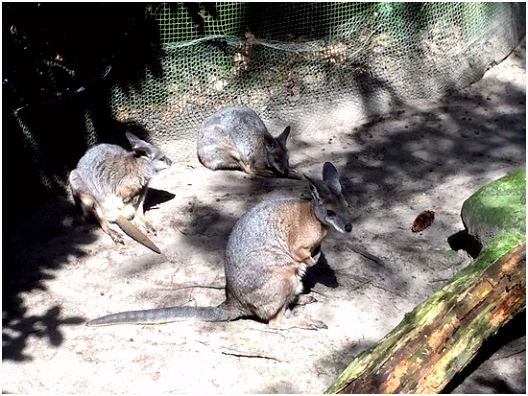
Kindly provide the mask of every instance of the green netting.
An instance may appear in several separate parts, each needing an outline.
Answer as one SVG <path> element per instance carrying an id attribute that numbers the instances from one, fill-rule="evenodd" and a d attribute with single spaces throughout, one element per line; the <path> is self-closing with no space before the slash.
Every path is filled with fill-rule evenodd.
<path id="1" fill-rule="evenodd" d="M 161 80 L 147 71 L 141 77 L 143 88 L 141 93 L 126 93 L 122 86 L 113 89 L 112 107 L 118 120 L 137 119 L 153 132 L 160 143 L 171 141 L 168 151 L 174 158 L 185 159 L 192 155 L 197 126 L 204 118 L 222 106 L 233 104 L 251 105 L 266 121 L 272 119 L 291 123 L 324 116 L 327 124 L 348 122 L 353 123 L 367 116 L 385 113 L 396 104 L 419 98 L 436 98 L 467 86 L 481 77 L 489 65 L 507 55 L 520 40 L 518 3 L 344 3 L 173 3 L 147 7 L 147 11 L 159 24 L 163 51 Z"/>
<path id="2" fill-rule="evenodd" d="M 128 25 L 141 26 L 147 20 L 149 31 L 139 30 L 130 42 L 139 44 L 126 52 L 133 54 L 124 59 L 103 54 L 96 62 L 100 74 L 80 78 L 70 65 L 60 59 L 51 43 L 45 43 L 47 58 L 39 63 L 39 97 L 68 94 L 61 97 L 60 104 L 31 106 L 10 116 L 8 122 L 17 124 L 20 133 L 9 136 L 20 155 L 28 158 L 33 165 L 32 171 L 3 174 L 4 181 L 15 184 L 19 178 L 37 179 L 47 188 L 64 187 L 68 173 L 88 146 L 101 141 L 118 142 L 124 135 L 124 129 L 134 126 L 166 150 L 174 160 L 195 159 L 195 141 L 199 124 L 213 112 L 226 105 L 245 104 L 255 109 L 267 124 L 292 125 L 292 137 L 320 127 L 353 126 L 366 117 L 387 113 L 397 105 L 421 98 L 437 98 L 467 86 L 480 78 L 491 64 L 500 61 L 516 47 L 525 34 L 525 3 L 455 3 L 451 2 L 395 3 L 340 2 L 336 3 L 237 3 L 182 3 L 132 4 L 102 3 L 93 10 L 87 2 L 82 10 L 105 20 L 104 28 L 113 30 L 108 38 L 123 37 L 126 26 L 121 19 L 115 28 L 112 21 L 120 15 L 120 6 L 136 12 Z M 69 150 L 63 151 L 56 144 L 55 131 L 58 127 L 69 146 Z M 12 25 L 10 34 L 20 41 L 24 33 Z M 146 36 L 156 42 L 155 48 L 140 41 Z M 81 36 L 85 44 L 96 44 L 92 49 L 96 54 L 97 42 Z M 22 40 L 17 47 L 25 48 Z"/>

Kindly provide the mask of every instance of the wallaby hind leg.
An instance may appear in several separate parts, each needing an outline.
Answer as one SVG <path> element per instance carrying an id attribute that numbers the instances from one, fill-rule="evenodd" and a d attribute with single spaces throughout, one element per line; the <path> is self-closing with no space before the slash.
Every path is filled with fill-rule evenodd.
<path id="1" fill-rule="evenodd" d="M 294 272 L 292 275 L 292 268 L 285 268 L 284 272 L 275 274 L 276 281 L 269 283 L 267 287 L 263 290 L 257 291 L 251 295 L 251 300 L 260 302 L 254 305 L 254 313 L 261 318 L 269 318 L 268 323 L 271 327 L 283 330 L 294 328 L 311 329 L 326 328 L 323 322 L 296 318 L 286 318 L 290 315 L 289 308 L 290 304 L 294 303 L 298 298 L 298 294 L 302 290 L 299 286 L 301 285 L 298 275 Z"/>
<path id="2" fill-rule="evenodd" d="M 144 228 L 147 233 L 154 235 L 156 235 L 156 230 L 151 224 L 145 217 L 144 212 L 144 203 L 147 191 L 147 187 L 142 192 L 136 207 L 134 219 L 134 222 Z"/>
<path id="3" fill-rule="evenodd" d="M 125 245 L 124 240 L 122 235 L 117 230 L 113 229 L 113 227 L 108 221 L 105 217 L 100 207 L 96 202 L 93 207 L 93 212 L 99 223 L 104 232 L 108 234 L 116 244 L 120 244 Z"/>
<path id="4" fill-rule="evenodd" d="M 204 166 L 212 170 L 242 170 L 239 164 L 238 155 L 238 151 L 227 148 L 221 149 L 215 144 L 207 145 L 209 144 L 203 144 L 198 151 L 198 159 Z"/>
<path id="5" fill-rule="evenodd" d="M 99 205 L 93 195 L 89 193 L 84 183 L 78 174 L 75 170 L 71 172 L 69 179 L 73 197 L 76 204 L 81 210 L 85 219 L 88 220 L 93 217 L 97 220 L 104 232 L 108 234 L 116 244 L 124 244 L 123 238 L 119 232 L 113 229 L 105 217 Z"/>
<path id="6" fill-rule="evenodd" d="M 82 193 L 74 194 L 75 200 L 78 201 L 83 213 L 85 218 L 89 216 L 94 216 L 97 221 L 100 225 L 103 231 L 109 235 L 116 244 L 124 244 L 123 236 L 116 230 L 112 228 L 112 226 L 105 217 L 102 211 L 100 206 L 90 194 Z"/>

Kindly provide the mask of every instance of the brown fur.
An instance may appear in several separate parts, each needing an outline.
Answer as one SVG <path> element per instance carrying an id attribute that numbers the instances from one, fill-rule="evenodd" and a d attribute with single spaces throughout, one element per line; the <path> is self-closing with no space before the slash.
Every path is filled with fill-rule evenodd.
<path id="1" fill-rule="evenodd" d="M 309 202 L 297 202 L 289 206 L 289 210 L 286 214 L 287 221 L 284 223 L 287 225 L 286 232 L 286 240 L 293 259 L 298 262 L 302 262 L 309 266 L 315 265 L 312 258 L 313 250 L 322 242 L 328 231 L 328 227 L 320 222 L 315 216 L 312 204 Z"/>

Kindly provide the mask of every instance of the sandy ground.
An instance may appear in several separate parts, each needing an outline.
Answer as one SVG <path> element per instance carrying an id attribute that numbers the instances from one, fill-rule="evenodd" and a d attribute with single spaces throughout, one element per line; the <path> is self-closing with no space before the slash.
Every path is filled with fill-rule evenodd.
<path id="1" fill-rule="evenodd" d="M 356 355 L 378 341 L 402 320 L 403 316 L 472 261 L 466 251 L 450 249 L 448 237 L 464 229 L 459 215 L 463 201 L 481 186 L 525 164 L 525 47 L 524 43 L 503 62 L 489 70 L 480 82 L 443 100 L 416 103 L 360 125 L 305 128 L 303 133 L 292 133 L 290 162 L 313 176 L 320 176 L 323 162 L 330 161 L 337 167 L 355 221 L 352 235 L 331 232 L 323 243 L 321 259 L 307 277 L 306 287 L 317 302 L 294 308 L 294 315 L 310 316 L 326 323 L 328 329 L 275 331 L 251 319 L 218 324 L 189 321 L 150 326 L 129 325 L 94 328 L 83 326 L 86 320 L 117 311 L 186 304 L 216 305 L 224 300 L 223 254 L 230 229 L 244 212 L 269 195 L 307 196 L 310 190 L 302 181 L 251 178 L 239 172 L 209 171 L 194 160 L 176 163 L 153 180 L 148 198 L 146 215 L 159 231 L 153 239 L 164 252 L 159 256 L 127 238 L 126 246 L 118 247 L 95 225 L 82 223 L 69 199 L 52 199 L 13 232 L 4 235 L 2 391 L 6 393 L 322 393 Z M 524 315 L 495 337 L 472 366 L 449 387 L 448 392 L 525 393 L 525 319 Z M 409 231 L 414 218 L 424 209 L 434 210 L 437 216 L 432 226 L 419 234 Z M 353 251 L 358 246 L 383 260 L 379 265 Z M 292 125 L 292 131 L 304 130 L 302 125 Z"/>

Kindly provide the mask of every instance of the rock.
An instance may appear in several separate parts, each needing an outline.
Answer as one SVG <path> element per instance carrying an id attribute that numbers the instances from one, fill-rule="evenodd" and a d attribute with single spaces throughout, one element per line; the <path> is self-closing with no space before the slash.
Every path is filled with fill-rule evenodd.
<path id="1" fill-rule="evenodd" d="M 515 232 L 526 235 L 526 169 L 522 169 L 511 173 L 482 187 L 463 203 L 461 215 L 462 220 L 469 234 L 475 237 L 485 246 L 495 235 L 502 231 Z"/>

